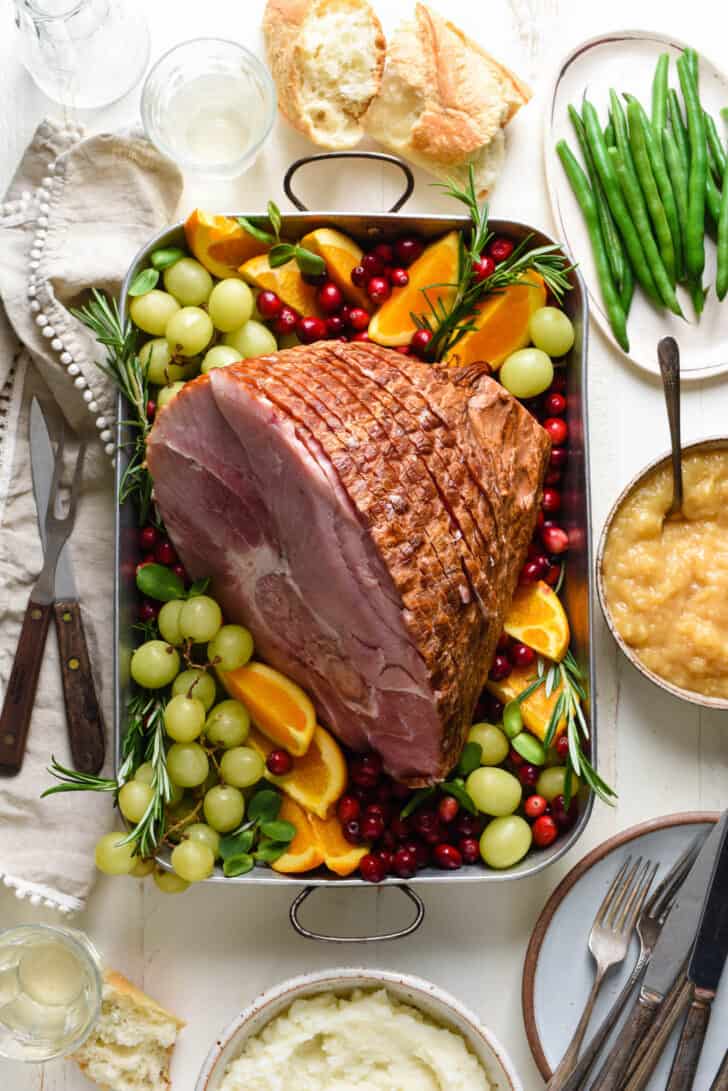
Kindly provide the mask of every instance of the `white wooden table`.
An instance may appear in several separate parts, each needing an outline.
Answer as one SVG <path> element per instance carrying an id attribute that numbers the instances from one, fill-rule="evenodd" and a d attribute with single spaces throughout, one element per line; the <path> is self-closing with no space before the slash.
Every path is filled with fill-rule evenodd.
<path id="1" fill-rule="evenodd" d="M 420 974 L 447 988 L 474 1008 L 508 1048 L 528 1091 L 542 1086 L 527 1046 L 520 1010 L 521 969 L 527 940 L 540 909 L 562 875 L 588 848 L 634 822 L 672 811 L 721 808 L 728 804 L 728 716 L 701 711 L 666 697 L 639 676 L 620 655 L 598 619 L 598 701 L 601 771 L 619 790 L 619 803 L 613 811 L 600 804 L 579 847 L 551 870 L 526 882 L 460 890 L 446 887 L 426 890 L 427 916 L 420 933 L 404 941 L 349 951 L 298 939 L 286 920 L 292 890 L 198 888 L 177 899 L 160 896 L 152 884 L 101 879 L 79 924 L 97 943 L 109 964 L 118 967 L 189 1021 L 174 1057 L 173 1091 L 192 1091 L 198 1068 L 216 1032 L 261 990 L 297 972 L 356 962 Z M 441 9 L 533 85 L 537 95 L 510 128 L 508 164 L 492 201 L 492 211 L 553 230 L 542 174 L 541 130 L 545 88 L 557 59 L 578 40 L 607 29 L 636 26 L 678 33 L 728 68 L 725 46 L 727 18 L 711 0 L 611 0 L 607 6 L 576 0 L 432 0 Z M 668 445 L 659 385 L 619 361 L 597 330 L 593 330 L 589 366 L 594 525 L 597 532 L 618 489 L 650 458 Z M 153 58 L 177 41 L 204 34 L 233 38 L 260 50 L 259 22 L 264 0 L 204 0 L 156 0 L 145 5 L 151 22 Z M 17 62 L 11 24 L 11 0 L 0 2 L 0 192 L 42 114 L 59 110 L 46 103 Z M 291 160 L 314 149 L 280 122 L 259 163 L 237 182 L 216 186 L 189 182 L 183 205 L 259 211 L 270 196 L 286 207 L 281 188 L 282 171 Z M 316 924 L 344 929 L 388 924 L 403 911 L 395 891 L 327 893 L 316 910 Z M 718 382 L 691 385 L 684 393 L 684 441 L 726 432 L 725 393 Z M 0 1076 L 11 1091 L 80 1091 L 91 1086 L 72 1066 L 58 1063 L 41 1068 L 0 1063 Z M 341 175 L 320 198 L 322 207 L 382 208 L 390 189 Z M 138 90 L 113 108 L 81 119 L 94 130 L 128 124 L 137 118 Z M 0 894 L 0 925 L 48 918 L 3 890 Z M 444 211 L 446 206 L 420 173 L 411 210 Z M 387 31 L 411 6 L 410 0 L 374 0 Z"/>

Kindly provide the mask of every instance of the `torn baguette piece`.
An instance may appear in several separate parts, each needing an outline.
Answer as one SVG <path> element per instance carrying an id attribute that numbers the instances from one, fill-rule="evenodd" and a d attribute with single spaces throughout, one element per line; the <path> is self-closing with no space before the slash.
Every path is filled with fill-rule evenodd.
<path id="1" fill-rule="evenodd" d="M 466 184 L 469 164 L 473 164 L 477 194 L 482 200 L 493 186 L 504 159 L 504 126 L 531 97 L 529 88 L 456 27 L 420 2 L 416 4 L 414 19 L 401 24 L 389 45 L 387 62 L 381 87 L 361 122 L 368 134 L 394 152 L 443 179 Z"/>
<path id="2" fill-rule="evenodd" d="M 366 0 L 268 0 L 263 19 L 263 29 L 269 63 L 277 89 L 279 106 L 286 119 L 315 143 L 326 148 L 348 149 L 358 144 L 363 135 L 360 120 L 379 88 L 385 61 L 386 43 L 379 20 Z"/>

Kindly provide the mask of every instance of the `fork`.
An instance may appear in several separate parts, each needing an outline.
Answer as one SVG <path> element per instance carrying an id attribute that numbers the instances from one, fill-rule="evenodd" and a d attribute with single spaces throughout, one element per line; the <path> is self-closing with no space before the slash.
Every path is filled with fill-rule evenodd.
<path id="1" fill-rule="evenodd" d="M 638 957 L 631 973 L 615 1002 L 592 1037 L 563 1087 L 563 1091 L 578 1091 L 591 1071 L 608 1037 L 622 1014 L 634 988 L 639 981 L 650 959 L 656 943 L 679 890 L 694 862 L 707 835 L 707 831 L 698 835 L 688 846 L 656 888 L 638 916 L 636 924 L 636 931 L 640 946 Z"/>
<path id="2" fill-rule="evenodd" d="M 632 857 L 628 856 L 609 888 L 597 912 L 588 940 L 588 948 L 596 964 L 594 982 L 578 1025 L 562 1059 L 547 1085 L 547 1091 L 562 1091 L 578 1058 L 579 1050 L 588 1026 L 599 991 L 606 975 L 610 969 L 624 961 L 629 948 L 634 927 L 659 866 L 639 857 L 632 865 Z"/>

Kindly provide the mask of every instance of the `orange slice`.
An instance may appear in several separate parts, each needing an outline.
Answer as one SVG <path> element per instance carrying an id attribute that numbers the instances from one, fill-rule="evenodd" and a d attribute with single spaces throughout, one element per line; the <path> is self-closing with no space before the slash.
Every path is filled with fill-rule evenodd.
<path id="1" fill-rule="evenodd" d="M 363 256 L 363 251 L 354 240 L 340 232 L 329 228 L 319 228 L 304 236 L 301 241 L 301 245 L 319 255 L 326 263 L 329 277 L 339 288 L 348 301 L 368 311 L 372 309 L 371 301 L 365 292 L 351 282 L 351 270 L 360 263 Z"/>
<path id="2" fill-rule="evenodd" d="M 200 263 L 216 276 L 222 278 L 237 277 L 239 266 L 254 256 L 265 252 L 268 248 L 265 243 L 260 242 L 244 231 L 234 219 L 219 215 L 211 215 L 199 209 L 195 209 L 187 219 L 184 229 L 188 247 Z"/>
<path id="3" fill-rule="evenodd" d="M 525 726 L 540 739 L 544 740 L 552 712 L 563 689 L 560 682 L 547 698 L 544 683 L 531 693 L 519 706 Z M 533 667 L 515 668 L 506 679 L 496 682 L 490 679 L 486 680 L 486 688 L 505 704 L 514 699 L 535 679 L 536 673 Z M 560 735 L 566 727 L 566 720 L 563 716 L 557 725 L 556 736 Z"/>
<path id="4" fill-rule="evenodd" d="M 569 623 L 561 601 L 551 587 L 542 580 L 534 583 L 519 586 L 514 595 L 504 623 L 504 629 L 508 635 L 532 648 L 538 653 L 558 662 L 566 655 L 570 639 Z"/>
<path id="5" fill-rule="evenodd" d="M 256 287 L 275 292 L 283 302 L 302 315 L 321 316 L 316 300 L 317 287 L 305 281 L 297 264 L 293 259 L 278 267 L 271 268 L 266 254 L 261 254 L 250 259 L 240 266 L 239 272 L 244 279 Z"/>
<path id="6" fill-rule="evenodd" d="M 305 872 L 317 867 L 324 862 L 324 856 L 307 813 L 291 798 L 283 797 L 278 819 L 291 823 L 296 829 L 296 834 L 289 846 L 287 852 L 272 864 L 272 869 L 280 873 L 291 874 Z"/>
<path id="7" fill-rule="evenodd" d="M 394 288 L 390 297 L 374 315 L 368 329 L 370 339 L 384 346 L 396 346 L 408 344 L 416 327 L 410 315 L 431 313 L 428 301 L 435 307 L 440 300 L 447 310 L 455 292 L 459 266 L 459 232 L 452 231 L 427 247 L 421 255 L 408 269 L 409 283 L 404 287 Z"/>
<path id="8" fill-rule="evenodd" d="M 271 775 L 266 768 L 265 776 L 305 809 L 323 819 L 328 817 L 331 808 L 343 794 L 347 781 L 347 769 L 341 749 L 331 734 L 319 725 L 316 725 L 312 740 L 305 756 L 293 758 L 293 767 L 288 774 L 278 777 Z M 276 745 L 254 728 L 245 743 L 254 749 L 265 759 Z"/>
<path id="9" fill-rule="evenodd" d="M 530 283 L 513 283 L 502 292 L 489 297 L 481 304 L 475 321 L 477 329 L 464 335 L 453 347 L 446 357 L 446 363 L 465 366 L 475 362 L 486 362 L 495 368 L 499 367 L 510 354 L 530 343 L 529 320 L 533 312 L 544 307 L 546 300 L 546 290 L 542 278 L 534 272 L 528 272 L 522 278 Z"/>
<path id="10" fill-rule="evenodd" d="M 302 689 L 279 672 L 261 662 L 251 662 L 232 672 L 220 672 L 221 681 L 230 696 L 242 702 L 248 710 L 254 723 L 271 741 L 273 746 L 282 747 L 294 756 L 302 756 L 307 752 L 316 728 L 315 710 L 310 699 Z"/>
<path id="11" fill-rule="evenodd" d="M 362 858 L 370 851 L 368 846 L 357 847 L 352 845 L 345 839 L 339 818 L 335 814 L 324 821 L 312 814 L 309 818 L 318 845 L 323 854 L 326 867 L 333 872 L 341 877 L 345 877 L 356 871 Z"/>

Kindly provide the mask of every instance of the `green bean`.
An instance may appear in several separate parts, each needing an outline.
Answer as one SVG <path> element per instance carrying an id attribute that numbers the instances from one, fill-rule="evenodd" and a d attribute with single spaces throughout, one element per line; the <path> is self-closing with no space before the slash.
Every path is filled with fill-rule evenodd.
<path id="1" fill-rule="evenodd" d="M 722 185 L 727 159 L 725 148 L 719 134 L 716 123 L 712 116 L 705 111 L 703 111 L 704 122 L 707 141 L 712 163 L 717 177 L 717 181 Z"/>
<path id="2" fill-rule="evenodd" d="M 719 300 L 723 300 L 728 290 L 728 166 L 727 164 L 723 178 L 721 202 L 718 221 L 717 254 L 716 292 Z"/>
<path id="3" fill-rule="evenodd" d="M 706 294 L 700 281 L 693 281 L 689 288 L 692 301 L 696 313 L 699 318 L 704 308 L 705 298 Z"/>
<path id="4" fill-rule="evenodd" d="M 615 145 L 615 136 L 613 123 L 610 115 L 610 117 L 607 125 L 604 129 L 604 140 L 607 147 Z"/>
<path id="5" fill-rule="evenodd" d="M 634 292 L 635 284 L 632 268 L 628 260 L 625 262 L 625 274 L 622 286 L 619 295 L 620 301 L 626 317 L 628 316 Z"/>
<path id="6" fill-rule="evenodd" d="M 677 64 L 683 98 L 686 106 L 690 152 L 690 164 L 688 176 L 688 214 L 685 257 L 687 270 L 690 277 L 697 282 L 701 279 L 705 263 L 704 237 L 707 166 L 707 149 L 704 122 L 696 84 L 691 66 L 691 54 L 683 54 Z"/>
<path id="7" fill-rule="evenodd" d="M 662 301 L 673 313 L 682 316 L 682 312 L 653 236 L 638 183 L 633 179 L 617 149 L 609 149 L 608 153 L 623 192 L 637 232 L 644 248 L 644 253 L 652 271 Z"/>
<path id="8" fill-rule="evenodd" d="M 668 86 L 669 54 L 663 52 L 658 59 L 653 80 L 652 89 L 652 124 L 657 132 L 661 132 L 667 121 L 667 94 Z"/>
<path id="9" fill-rule="evenodd" d="M 710 174 L 706 172 L 705 207 L 711 218 L 714 224 L 718 223 L 720 214 L 721 192 Z"/>
<path id="10" fill-rule="evenodd" d="M 671 87 L 668 91 L 668 101 L 671 127 L 687 175 L 689 168 L 689 151 L 688 134 L 684 122 L 677 92 Z"/>
<path id="11" fill-rule="evenodd" d="M 598 217 L 594 195 L 584 172 L 565 141 L 561 139 L 556 146 L 556 150 L 563 165 L 573 191 L 582 211 L 590 238 L 599 281 L 610 325 L 617 341 L 626 353 L 629 349 L 629 341 L 626 328 L 626 318 L 613 281 L 607 257 Z"/>
<path id="12" fill-rule="evenodd" d="M 613 88 L 609 92 L 610 100 L 610 115 L 613 120 L 615 131 L 615 138 L 616 146 L 620 153 L 627 169 L 637 183 L 637 175 L 633 159 L 629 138 L 629 131 L 626 116 L 621 101 Z"/>
<path id="13" fill-rule="evenodd" d="M 688 213 L 688 182 L 687 175 L 674 134 L 669 128 L 665 127 L 662 131 L 662 143 L 666 166 L 670 179 L 677 212 L 681 244 L 681 264 L 684 260 L 684 254 Z"/>
<path id="14" fill-rule="evenodd" d="M 611 270 L 618 290 L 622 287 L 624 276 L 624 265 L 625 261 L 622 243 L 597 174 L 590 151 L 582 119 L 575 107 L 569 104 L 568 110 L 585 164 L 588 177 L 594 196 L 601 229 Z"/>
<path id="15" fill-rule="evenodd" d="M 614 218 L 621 235 L 635 275 L 648 296 L 659 305 L 661 300 L 638 234 L 622 195 L 615 169 L 605 145 L 597 113 L 592 104 L 585 100 L 583 106 L 582 115 L 588 140 L 594 163 Z"/>
<path id="16" fill-rule="evenodd" d="M 663 262 L 672 285 L 676 283 L 676 262 L 673 238 L 648 152 L 647 141 L 641 115 L 641 105 L 633 98 L 628 104 L 627 113 L 629 124 L 629 139 L 638 181 L 648 209 Z"/>
<path id="17" fill-rule="evenodd" d="M 686 63 L 692 75 L 694 81 L 697 87 L 699 80 L 699 65 L 698 54 L 692 47 L 688 47 L 684 51 L 683 55 Z"/>
<path id="18" fill-rule="evenodd" d="M 676 279 L 682 279 L 684 268 L 682 238 L 678 213 L 672 186 L 666 163 L 660 132 L 654 129 L 645 111 L 637 99 L 627 95 L 630 105 L 633 101 L 638 112 L 645 140 L 648 157 L 664 208 L 671 235 L 675 259 Z"/>

